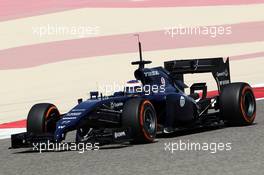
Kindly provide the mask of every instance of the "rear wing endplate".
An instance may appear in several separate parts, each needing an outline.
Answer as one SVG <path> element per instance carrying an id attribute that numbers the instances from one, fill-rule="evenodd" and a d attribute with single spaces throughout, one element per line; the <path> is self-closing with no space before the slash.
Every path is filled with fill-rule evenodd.
<path id="1" fill-rule="evenodd" d="M 174 80 L 179 80 L 183 82 L 184 82 L 184 74 L 202 73 L 206 73 L 211 72 L 213 76 L 216 81 L 218 88 L 219 91 L 221 91 L 225 85 L 229 84 L 231 82 L 230 77 L 229 59 L 228 57 L 224 63 L 224 61 L 222 57 L 217 57 L 219 58 L 201 58 L 197 59 L 181 60 L 177 60 L 164 62 L 164 66 L 165 68 L 170 74 Z"/>

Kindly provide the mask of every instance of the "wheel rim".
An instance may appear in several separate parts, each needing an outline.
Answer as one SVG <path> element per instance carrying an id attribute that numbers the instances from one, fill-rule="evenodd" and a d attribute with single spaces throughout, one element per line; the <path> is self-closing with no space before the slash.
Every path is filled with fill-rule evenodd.
<path id="1" fill-rule="evenodd" d="M 150 110 L 152 109 L 148 107 L 148 108 L 145 109 L 144 114 L 144 127 L 147 132 L 151 135 L 155 134 L 156 127 L 156 123 L 153 110 Z"/>
<path id="2" fill-rule="evenodd" d="M 246 91 L 244 96 L 243 99 L 243 104 L 244 110 L 247 116 L 249 117 L 253 117 L 255 112 L 255 100 L 253 95 L 251 91 Z"/>

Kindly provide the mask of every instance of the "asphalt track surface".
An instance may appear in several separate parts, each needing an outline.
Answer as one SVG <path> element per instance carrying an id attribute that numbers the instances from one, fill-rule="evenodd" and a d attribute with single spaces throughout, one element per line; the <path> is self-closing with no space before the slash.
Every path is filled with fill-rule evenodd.
<path id="1" fill-rule="evenodd" d="M 175 136 L 167 138 L 158 138 L 157 143 L 142 145 L 112 145 L 104 147 L 97 151 L 87 151 L 83 153 L 79 153 L 76 151 L 52 152 L 46 152 L 42 153 L 29 151 L 28 149 L 22 149 L 12 150 L 8 149 L 10 143 L 10 139 L 0 140 L 0 174 L 23 174 L 27 175 L 34 174 L 54 174 L 58 175 L 73 174 L 75 175 L 80 174 L 105 174 L 109 175 L 114 174 L 165 174 L 169 175 L 174 174 L 227 174 L 260 174 L 264 174 L 264 151 L 263 147 L 264 143 L 264 101 L 257 101 L 257 116 L 254 125 L 243 127 L 231 127 L 218 129 L 202 132 L 187 133 L 179 136 Z M 173 152 L 164 149 L 166 143 L 172 142 L 180 144 L 178 141 L 196 143 L 231 143 L 231 151 L 219 151 L 213 154 L 212 151 L 184 151 L 176 150 Z"/>

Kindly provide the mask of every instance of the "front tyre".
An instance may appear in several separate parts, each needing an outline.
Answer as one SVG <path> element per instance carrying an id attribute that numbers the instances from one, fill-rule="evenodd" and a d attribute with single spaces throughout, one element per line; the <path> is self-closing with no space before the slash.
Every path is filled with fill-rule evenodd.
<path id="1" fill-rule="evenodd" d="M 155 110 L 151 102 L 148 100 L 143 99 L 139 98 L 134 98 L 127 101 L 124 106 L 122 116 L 122 123 L 123 127 L 130 128 L 132 133 L 133 143 L 149 143 L 153 142 L 156 136 L 157 126 L 157 119 Z"/>
<path id="2" fill-rule="evenodd" d="M 220 111 L 222 115 L 223 119 L 225 119 L 227 123 L 227 124 L 232 125 L 241 126 L 245 125 L 249 125 L 253 123 L 256 116 L 256 102 L 254 94 L 252 88 L 246 83 L 232 83 L 224 87 L 224 88 L 220 95 Z"/>
<path id="3" fill-rule="evenodd" d="M 27 132 L 33 134 L 35 134 L 54 133 L 56 128 L 56 123 L 60 118 L 60 114 L 56 106 L 52 104 L 46 103 L 38 103 L 40 104 L 35 104 L 30 110 L 27 119 Z"/>

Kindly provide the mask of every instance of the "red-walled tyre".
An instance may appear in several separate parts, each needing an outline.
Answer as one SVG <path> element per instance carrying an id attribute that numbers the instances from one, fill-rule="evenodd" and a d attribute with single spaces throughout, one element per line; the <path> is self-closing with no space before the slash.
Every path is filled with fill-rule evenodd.
<path id="1" fill-rule="evenodd" d="M 35 134 L 54 133 L 56 128 L 56 123 L 60 118 L 60 114 L 56 106 L 52 104 L 46 103 L 41 103 L 39 104 L 35 104 L 30 110 L 27 119 L 27 132 L 33 134 Z"/>
<path id="2" fill-rule="evenodd" d="M 232 125 L 240 126 L 245 125 L 249 125 L 253 123 L 256 116 L 256 102 L 254 94 L 252 88 L 246 83 L 232 83 L 224 87 L 224 88 L 220 95 L 220 101 L 219 101 L 221 116 L 222 114 L 223 119 L 225 119 L 227 124 Z"/>
<path id="3" fill-rule="evenodd" d="M 123 109 L 122 118 L 122 126 L 125 127 L 130 128 L 132 133 L 133 143 L 150 143 L 154 141 L 156 136 L 157 126 L 157 119 L 155 110 L 153 106 L 150 101 L 139 98 L 133 98 L 135 99 L 128 100 L 125 104 Z"/>

